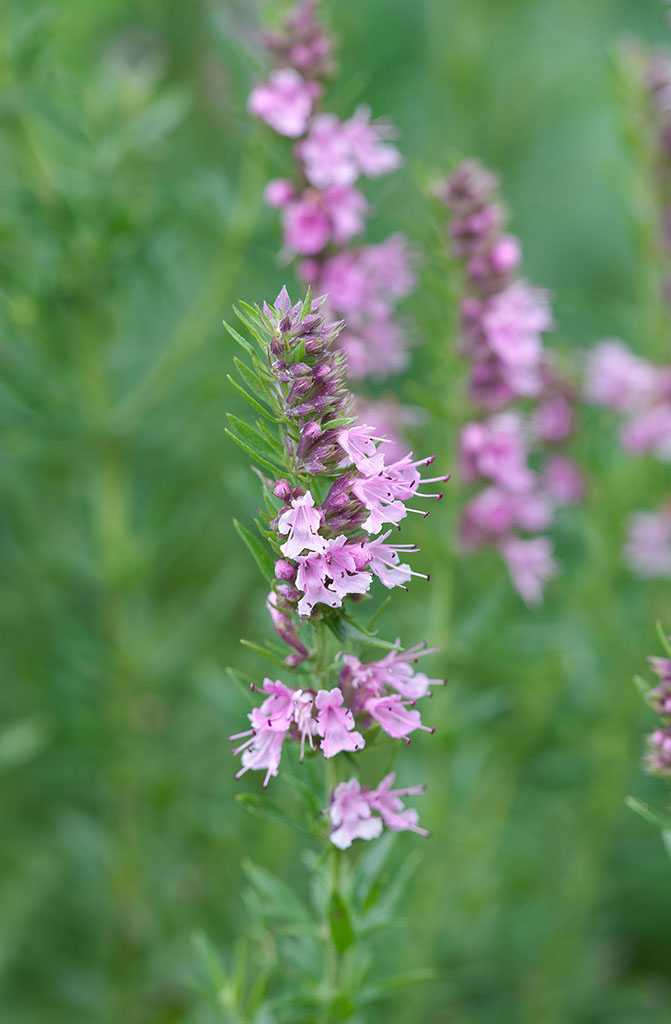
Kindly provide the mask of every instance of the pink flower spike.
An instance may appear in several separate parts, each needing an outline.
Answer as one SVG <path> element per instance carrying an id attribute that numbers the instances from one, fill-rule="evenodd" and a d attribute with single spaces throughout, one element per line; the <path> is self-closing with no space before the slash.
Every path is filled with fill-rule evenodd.
<path id="1" fill-rule="evenodd" d="M 278 520 L 277 529 L 280 534 L 289 534 L 288 540 L 280 547 L 281 552 L 288 558 L 295 559 L 306 550 L 316 552 L 323 552 L 326 547 L 326 541 L 317 534 L 323 518 L 321 512 L 315 507 L 314 500 L 309 489 L 305 494 L 292 500 L 291 507 L 281 514 Z"/>
<path id="2" fill-rule="evenodd" d="M 321 748 L 325 758 L 330 758 L 342 751 L 355 751 L 361 749 L 365 746 L 365 741 L 361 734 L 353 730 L 355 726 L 353 715 L 350 710 L 344 706 L 344 698 L 342 692 L 338 687 L 329 691 L 320 690 L 315 699 L 317 710 L 317 730 L 322 739 Z"/>
<path id="3" fill-rule="evenodd" d="M 380 814 L 386 827 L 392 831 L 412 831 L 426 838 L 430 835 L 429 831 L 418 825 L 418 813 L 413 809 L 404 808 L 401 797 L 412 795 L 421 795 L 425 789 L 421 785 L 396 789 L 391 788 L 395 780 L 395 773 L 390 773 L 383 779 L 375 790 L 369 792 L 368 799 L 371 807 Z"/>
<path id="4" fill-rule="evenodd" d="M 420 713 L 416 710 L 407 710 L 407 702 L 399 693 L 375 698 L 369 698 L 364 705 L 366 711 L 381 727 L 391 738 L 402 739 L 417 729 L 431 733 L 435 731 L 421 722 Z"/>
<path id="5" fill-rule="evenodd" d="M 249 96 L 248 111 L 267 123 L 278 133 L 291 138 L 297 138 L 305 132 L 312 110 L 314 100 L 321 90 L 317 83 L 305 81 L 295 69 L 284 68 L 274 71 L 270 76 L 268 81 L 256 87 Z"/>
<path id="6" fill-rule="evenodd" d="M 357 779 L 353 778 L 347 782 L 340 783 L 333 792 L 329 809 L 329 816 L 332 827 L 330 838 L 332 843 L 340 849 L 348 849 L 355 838 L 370 840 L 379 836 L 384 828 L 381 818 L 372 816 L 370 803 L 367 798 L 367 793 L 361 786 Z"/>

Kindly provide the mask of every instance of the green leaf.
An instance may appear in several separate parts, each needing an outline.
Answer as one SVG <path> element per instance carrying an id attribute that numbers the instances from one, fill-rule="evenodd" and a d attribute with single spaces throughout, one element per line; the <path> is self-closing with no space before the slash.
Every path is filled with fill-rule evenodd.
<path id="1" fill-rule="evenodd" d="M 671 638 L 668 637 L 659 621 L 657 624 L 657 631 L 661 641 L 663 647 L 667 655 L 667 656 L 671 658 Z"/>
<path id="2" fill-rule="evenodd" d="M 236 530 L 250 552 L 261 572 L 268 582 L 272 584 L 274 580 L 274 561 L 272 555 L 268 550 L 265 544 L 258 538 L 246 527 L 234 518 L 233 523 Z"/>
<path id="3" fill-rule="evenodd" d="M 254 356 L 254 349 L 252 345 L 237 332 L 227 321 L 223 321 L 223 326 L 229 334 L 250 356 Z"/>
<path id="4" fill-rule="evenodd" d="M 662 838 L 664 845 L 669 857 L 671 857 L 671 829 L 664 829 L 662 832 Z"/>
<path id="5" fill-rule="evenodd" d="M 244 638 L 240 640 L 240 644 L 260 655 L 268 659 L 275 664 L 281 666 L 286 669 L 286 664 L 283 655 L 274 651 L 268 646 L 262 645 Z"/>
<path id="6" fill-rule="evenodd" d="M 277 417 L 255 397 L 251 395 L 248 391 L 229 374 L 227 374 L 227 379 L 233 387 L 255 410 L 273 423 L 277 423 Z"/>
<path id="7" fill-rule="evenodd" d="M 649 805 L 630 796 L 625 799 L 626 806 L 637 814 L 650 824 L 661 829 L 664 832 L 671 830 L 671 818 L 666 815 L 661 815 L 650 807 Z"/>
<path id="8" fill-rule="evenodd" d="M 240 691 L 249 699 L 252 695 L 252 693 L 249 682 L 247 682 L 242 673 L 231 667 L 226 667 L 225 671 L 231 680 Z"/>
<path id="9" fill-rule="evenodd" d="M 340 954 L 345 953 L 356 942 L 356 935 L 349 909 L 338 889 L 331 893 L 328 910 L 330 933 L 336 949 Z"/>
<path id="10" fill-rule="evenodd" d="M 255 864 L 251 860 L 246 860 L 243 865 L 244 872 L 253 890 L 260 899 L 260 905 L 264 916 L 271 917 L 280 920 L 302 924 L 309 924 L 313 922 L 311 916 L 298 898 L 285 882 L 265 869 Z"/>
<path id="11" fill-rule="evenodd" d="M 250 793 L 239 793 L 234 798 L 236 803 L 254 817 L 267 819 L 285 826 L 304 835 L 312 836 L 312 832 L 302 826 L 283 812 L 279 806 L 265 795 L 261 796 Z"/>
<path id="12" fill-rule="evenodd" d="M 274 475 L 283 475 L 284 469 L 278 466 L 257 449 L 241 438 L 233 431 L 229 428 L 225 428 L 225 432 L 231 439 L 236 444 L 251 458 Z"/>
<path id="13" fill-rule="evenodd" d="M 430 968 L 419 968 L 391 976 L 365 988 L 359 994 L 358 1000 L 361 1005 L 365 1005 L 385 999 L 393 992 L 414 985 L 438 979 L 437 972 Z"/>
<path id="14" fill-rule="evenodd" d="M 340 428 L 341 427 L 345 427 L 357 421 L 354 417 L 341 417 L 326 422 L 321 425 L 323 430 Z"/>
<path id="15" fill-rule="evenodd" d="M 358 903 L 365 909 L 370 909 L 375 903 L 381 891 L 381 882 L 385 866 L 394 847 L 396 839 L 396 833 L 386 832 L 380 839 L 370 845 L 359 861 L 356 872 L 356 888 Z"/>
<path id="16" fill-rule="evenodd" d="M 240 437 L 253 446 L 260 446 L 262 453 L 264 446 L 267 450 L 265 454 L 270 458 L 278 458 L 279 462 L 284 454 L 283 449 L 278 438 L 261 430 L 257 426 L 252 426 L 245 420 L 232 413 L 227 413 L 227 418 L 234 428 Z"/>

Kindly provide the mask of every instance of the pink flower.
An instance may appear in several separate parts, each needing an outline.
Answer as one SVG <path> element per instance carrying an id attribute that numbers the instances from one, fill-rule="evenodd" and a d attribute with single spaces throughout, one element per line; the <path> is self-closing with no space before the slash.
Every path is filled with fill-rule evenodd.
<path id="1" fill-rule="evenodd" d="M 434 730 L 422 724 L 420 713 L 416 710 L 408 710 L 408 702 L 399 694 L 394 694 L 368 699 L 365 703 L 365 710 L 381 727 L 392 738 L 403 738 L 418 729 L 432 733 Z"/>
<path id="2" fill-rule="evenodd" d="M 337 436 L 338 443 L 347 456 L 342 465 L 353 464 L 365 476 L 378 475 L 384 467 L 384 454 L 377 452 L 377 442 L 385 439 L 377 437 L 374 427 L 358 424 L 352 427 L 340 430 Z"/>
<path id="3" fill-rule="evenodd" d="M 411 268 L 411 257 L 406 240 L 401 234 L 394 234 L 381 243 L 366 246 L 359 251 L 359 258 L 369 280 L 369 286 L 379 298 L 386 298 L 387 304 L 390 298 L 399 299 L 408 295 L 413 289 L 415 282 L 415 276 Z"/>
<path id="4" fill-rule="evenodd" d="M 347 782 L 340 783 L 334 790 L 329 809 L 329 816 L 332 827 L 330 838 L 332 843 L 340 849 L 348 849 L 355 838 L 369 840 L 381 835 L 383 825 L 381 818 L 372 816 L 371 807 L 367 797 L 367 792 L 361 786 L 357 779 L 353 778 Z"/>
<path id="5" fill-rule="evenodd" d="M 278 774 L 283 744 L 291 729 L 295 728 L 300 738 L 300 757 L 303 758 L 305 739 L 312 745 L 312 736 L 316 732 L 317 724 L 312 717 L 313 699 L 312 694 L 286 687 L 282 682 L 265 679 L 261 691 L 269 695 L 259 707 L 254 708 L 248 716 L 252 729 L 230 736 L 231 741 L 245 739 L 242 744 L 234 750 L 234 755 L 242 754 L 242 767 L 236 774 L 237 779 L 250 770 L 267 770 L 263 785 L 267 786 L 270 778 Z"/>
<path id="6" fill-rule="evenodd" d="M 394 134 L 392 128 L 384 122 L 372 122 L 370 109 L 361 106 L 344 126 L 353 156 L 361 173 L 369 177 L 376 177 L 395 171 L 401 165 L 401 158 L 397 149 L 386 142 Z"/>
<path id="7" fill-rule="evenodd" d="M 627 561 L 634 572 L 645 578 L 671 578 L 671 512 L 663 509 L 658 512 L 647 513 L 641 512 L 634 515 L 631 520 L 628 540 L 625 550 Z"/>
<path id="8" fill-rule="evenodd" d="M 235 750 L 234 754 L 242 753 L 242 767 L 236 774 L 236 780 L 250 770 L 266 770 L 263 786 L 267 786 L 271 777 L 277 776 L 279 769 L 283 744 L 287 733 L 273 729 L 269 724 L 261 724 L 258 728 L 230 737 L 232 739 L 242 738 L 251 732 L 251 737 Z"/>
<path id="9" fill-rule="evenodd" d="M 324 757 L 330 758 L 342 751 L 355 751 L 361 749 L 365 746 L 365 741 L 362 735 L 356 731 L 352 712 L 344 706 L 344 700 L 342 692 L 338 687 L 329 691 L 320 690 L 315 699 L 317 711 L 317 731 L 322 738 L 321 747 Z"/>
<path id="10" fill-rule="evenodd" d="M 396 525 L 404 519 L 407 514 L 406 508 L 402 501 L 395 498 L 394 491 L 389 482 L 381 473 L 371 477 L 362 477 L 355 480 L 352 486 L 352 492 L 369 512 L 367 519 L 362 524 L 364 530 L 371 534 L 377 534 L 385 523 Z"/>
<path id="11" fill-rule="evenodd" d="M 483 477 L 490 479 L 507 490 L 517 492 L 529 490 L 533 482 L 533 475 L 527 465 L 528 454 L 521 416 L 513 411 L 495 416 L 488 421 L 470 423 L 463 428 L 460 441 L 462 478 L 467 482 Z"/>
<path id="12" fill-rule="evenodd" d="M 270 206 L 274 208 L 281 208 L 287 205 L 294 198 L 295 192 L 293 184 L 288 179 L 272 179 L 266 186 L 264 193 L 265 202 Z"/>
<path id="13" fill-rule="evenodd" d="M 369 840 L 381 835 L 383 824 L 392 831 L 412 831 L 424 837 L 429 835 L 428 831 L 419 826 L 417 813 L 413 810 L 404 808 L 401 797 L 421 794 L 425 790 L 421 785 L 392 790 L 395 773 L 390 773 L 381 782 L 375 790 L 368 790 L 361 786 L 356 778 L 339 784 L 333 792 L 329 809 L 329 816 L 332 827 L 330 839 L 339 849 L 348 849 L 356 838 Z"/>
<path id="14" fill-rule="evenodd" d="M 516 589 L 526 603 L 532 605 L 542 602 L 544 584 L 557 573 L 557 566 L 552 555 L 551 541 L 543 537 L 527 540 L 511 537 L 500 544 L 500 550 L 506 562 Z"/>
<path id="15" fill-rule="evenodd" d="M 640 454 L 649 452 L 664 461 L 671 461 L 671 403 L 667 404 L 658 404 L 634 417 L 622 430 L 622 442 L 624 447 L 633 452 Z"/>
<path id="16" fill-rule="evenodd" d="M 346 357 L 348 374 L 351 379 L 360 379 L 367 376 L 382 378 L 401 372 L 408 364 L 408 341 L 403 329 L 389 316 L 385 315 L 372 318 L 362 318 L 361 323 L 346 329 L 341 337 L 341 347 Z"/>
<path id="17" fill-rule="evenodd" d="M 564 394 L 555 394 L 543 400 L 538 406 L 533 417 L 532 425 L 535 435 L 542 441 L 549 443 L 555 443 L 563 441 L 570 437 L 574 428 L 574 412 L 571 404 Z"/>
<path id="18" fill-rule="evenodd" d="M 306 177 L 311 184 L 320 189 L 325 189 L 332 185 L 351 185 L 360 174 L 375 177 L 395 170 L 400 164 L 400 156 L 397 150 L 383 141 L 391 130 L 385 125 L 371 123 L 369 111 L 361 107 L 350 120 L 342 122 L 334 115 L 325 113 L 314 116 L 307 138 L 297 146 L 297 153 L 303 163 Z"/>
<path id="19" fill-rule="evenodd" d="M 560 455 L 554 455 L 546 464 L 543 471 L 542 480 L 543 486 L 554 503 L 558 505 L 570 505 L 577 504 L 584 498 L 585 486 L 583 475 L 573 459 Z"/>
<path id="20" fill-rule="evenodd" d="M 332 222 L 318 194 L 306 192 L 301 198 L 285 206 L 283 220 L 285 245 L 294 252 L 309 255 L 317 254 L 329 243 L 332 233 Z"/>
<path id="21" fill-rule="evenodd" d="M 412 576 L 418 576 L 424 579 L 429 579 L 426 575 L 413 571 L 409 565 L 400 563 L 400 552 L 407 553 L 418 551 L 417 547 L 413 545 L 394 545 L 385 543 L 391 532 L 390 530 L 377 539 L 362 543 L 361 547 L 368 561 L 368 566 L 384 586 L 390 589 L 399 586 L 405 586 Z"/>
<path id="22" fill-rule="evenodd" d="M 315 605 L 321 603 L 333 608 L 341 607 L 342 600 L 335 592 L 326 585 L 327 575 L 327 568 L 321 555 L 316 552 L 307 556 L 302 556 L 298 558 L 299 565 L 296 580 L 296 588 L 304 594 L 297 606 L 298 614 L 303 617 L 310 616 Z"/>
<path id="23" fill-rule="evenodd" d="M 395 773 L 391 773 L 384 777 L 376 789 L 369 792 L 368 799 L 370 806 L 380 814 L 386 827 L 392 831 L 412 831 L 424 837 L 429 837 L 429 831 L 418 825 L 418 813 L 413 809 L 404 808 L 401 797 L 419 795 L 423 794 L 424 786 L 420 785 L 396 789 L 391 788 L 395 780 Z"/>
<path id="24" fill-rule="evenodd" d="M 348 135 L 346 123 L 341 122 L 334 114 L 325 113 L 314 116 L 308 135 L 295 149 L 303 164 L 306 177 L 315 188 L 325 189 L 332 185 L 352 185 L 358 176 L 359 169 Z"/>
<path id="25" fill-rule="evenodd" d="M 343 535 L 327 541 L 326 549 L 322 559 L 327 575 L 332 581 L 332 588 L 341 600 L 346 596 L 356 594 L 366 594 L 370 588 L 373 576 L 368 572 L 360 571 L 356 545 L 349 543 L 346 537 Z"/>
<path id="26" fill-rule="evenodd" d="M 331 220 L 332 228 L 332 238 L 335 244 L 340 245 L 346 244 L 353 237 L 361 232 L 364 226 L 363 218 L 367 210 L 368 205 L 363 195 L 356 189 L 345 186 L 334 185 L 323 191 L 322 198 Z"/>
<path id="27" fill-rule="evenodd" d="M 314 553 L 298 558 L 299 565 L 296 577 L 296 587 L 304 595 L 298 603 L 298 613 L 302 616 L 310 615 L 315 604 L 322 603 L 334 608 L 340 607 L 344 596 L 367 593 L 373 579 L 370 572 L 361 571 L 362 565 L 359 544 L 348 542 L 346 537 L 343 535 L 324 542 L 324 553 Z"/>
<path id="28" fill-rule="evenodd" d="M 658 372 L 653 365 L 633 355 L 623 343 L 617 340 L 607 340 L 598 344 L 589 355 L 586 366 L 585 395 L 590 402 L 623 412 L 631 412 L 646 405 L 656 397 L 659 384 Z"/>
<path id="29" fill-rule="evenodd" d="M 231 740 L 245 739 L 245 742 L 234 750 L 235 755 L 242 753 L 242 767 L 236 774 L 237 779 L 250 770 L 267 770 L 263 785 L 267 786 L 270 778 L 278 774 L 283 744 L 291 724 L 294 706 L 294 692 L 279 681 L 264 679 L 263 692 L 270 694 L 260 707 L 254 708 L 248 717 L 252 726 L 250 730 L 232 735 Z"/>
<path id="30" fill-rule="evenodd" d="M 482 491 L 467 504 L 463 510 L 460 527 L 460 535 L 462 543 L 467 550 L 477 548 L 491 540 L 508 535 L 516 524 L 517 503 L 514 496 L 508 492 L 496 487 L 488 487 Z"/>
<path id="31" fill-rule="evenodd" d="M 542 353 L 541 334 L 553 326 L 547 293 L 520 280 L 515 282 L 489 300 L 482 316 L 482 325 L 488 343 L 495 354 L 511 367 L 528 369 L 537 367 Z"/>
<path id="32" fill-rule="evenodd" d="M 431 686 L 445 684 L 443 679 L 432 679 L 423 673 L 415 671 L 411 665 L 420 658 L 435 651 L 431 648 L 426 648 L 421 643 L 405 651 L 398 648 L 377 661 L 363 663 L 353 655 L 344 655 L 340 681 L 341 687 L 352 694 L 352 699 L 348 702 L 362 708 L 368 698 L 382 696 L 385 687 L 396 691 L 404 697 L 413 701 L 429 695 Z"/>
<path id="33" fill-rule="evenodd" d="M 283 512 L 278 519 L 277 527 L 279 534 L 289 534 L 288 540 L 280 547 L 281 552 L 288 558 L 294 559 L 304 551 L 323 552 L 326 547 L 326 541 L 318 533 L 322 518 L 322 514 L 315 506 L 312 492 L 308 491 L 303 495 L 292 500 L 290 508 Z"/>
<path id="34" fill-rule="evenodd" d="M 394 397 L 386 397 L 381 400 L 357 400 L 356 411 L 361 422 L 372 424 L 376 434 L 386 440 L 384 451 L 385 458 L 396 460 L 403 456 L 407 450 L 407 444 L 402 436 L 404 429 L 418 426 L 422 421 L 422 413 L 414 407 L 402 406 Z"/>
<path id="35" fill-rule="evenodd" d="M 305 132 L 312 112 L 313 103 L 321 89 L 315 82 L 307 82 L 294 68 L 285 68 L 272 72 L 267 82 L 256 87 L 249 96 L 248 111 L 267 123 L 280 134 L 296 139 Z"/>

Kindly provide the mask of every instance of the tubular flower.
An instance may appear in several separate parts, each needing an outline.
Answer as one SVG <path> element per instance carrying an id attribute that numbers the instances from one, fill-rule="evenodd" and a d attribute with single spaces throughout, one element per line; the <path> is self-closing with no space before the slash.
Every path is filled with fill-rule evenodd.
<path id="1" fill-rule="evenodd" d="M 395 790 L 391 788 L 395 779 L 394 773 L 390 773 L 381 782 L 375 790 L 363 788 L 356 778 L 339 784 L 333 792 L 329 809 L 329 817 L 332 828 L 330 836 L 331 842 L 340 849 L 348 849 L 356 838 L 369 840 L 380 835 L 384 826 L 393 831 L 412 831 L 424 837 L 429 835 L 427 830 L 419 826 L 417 812 L 404 807 L 401 797 L 422 794 L 424 786 L 415 786 Z"/>
<path id="2" fill-rule="evenodd" d="M 461 474 L 465 482 L 482 487 L 467 504 L 461 517 L 460 534 L 466 552 L 488 545 L 499 549 L 508 567 L 513 584 L 527 604 L 541 601 L 545 584 L 557 570 L 548 538 L 528 537 L 551 526 L 557 509 L 580 501 L 585 488 L 579 468 L 567 455 L 553 455 L 543 464 L 546 448 L 569 440 L 576 426 L 570 387 L 558 376 L 544 347 L 543 335 L 554 327 L 548 292 L 531 285 L 519 275 L 522 249 L 518 240 L 505 232 L 506 213 L 499 199 L 497 179 L 475 161 L 464 161 L 435 192 L 452 213 L 449 230 L 451 248 L 464 267 L 466 293 L 462 301 L 460 350 L 470 361 L 470 395 L 474 406 L 486 415 L 465 425 L 460 438 Z M 537 403 L 531 413 L 522 413 L 512 403 L 531 400 Z M 529 464 L 540 460 L 538 472 Z"/>

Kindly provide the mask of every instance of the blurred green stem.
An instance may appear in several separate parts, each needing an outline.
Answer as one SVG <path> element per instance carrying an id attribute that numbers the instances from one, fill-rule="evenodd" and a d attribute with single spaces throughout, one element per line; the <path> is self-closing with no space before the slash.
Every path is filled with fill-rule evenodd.
<path id="1" fill-rule="evenodd" d="M 111 890 L 117 927 L 112 937 L 111 968 L 115 1013 L 127 1021 L 136 1019 L 134 1007 L 137 1003 L 132 988 L 138 936 L 138 909 L 143 905 L 140 891 L 142 869 L 138 844 L 137 829 L 141 799 L 138 789 L 140 774 L 134 770 L 134 752 L 131 699 L 137 688 L 137 677 L 129 601 L 134 545 L 130 525 L 127 469 L 122 442 L 110 432 L 112 404 L 106 377 L 105 346 L 94 339 L 80 354 L 81 399 L 92 441 L 91 510 L 93 532 L 99 553 L 102 627 L 105 653 L 105 704 L 109 744 L 107 754 L 111 763 L 108 780 L 112 820 L 110 833 L 113 838 L 113 849 L 110 861 Z M 96 339 L 100 329 L 89 331 L 89 338 Z"/>

